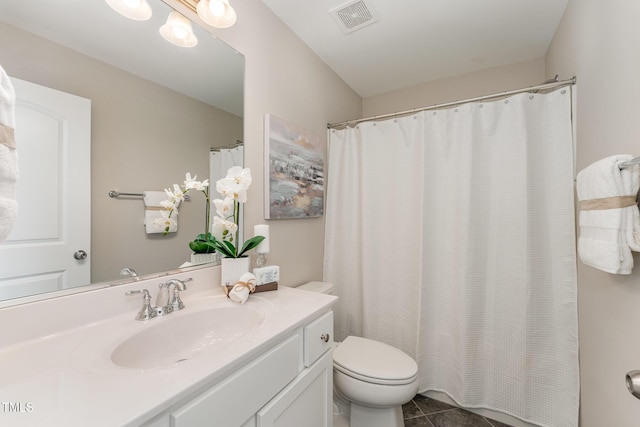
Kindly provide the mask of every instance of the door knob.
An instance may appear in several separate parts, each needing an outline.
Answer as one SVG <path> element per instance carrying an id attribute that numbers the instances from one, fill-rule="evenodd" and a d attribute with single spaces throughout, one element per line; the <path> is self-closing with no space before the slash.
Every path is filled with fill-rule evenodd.
<path id="1" fill-rule="evenodd" d="M 322 334 L 320 338 L 322 338 L 320 339 L 326 343 L 329 341 L 330 337 L 331 336 L 327 333 L 328 334 Z"/>
<path id="2" fill-rule="evenodd" d="M 77 260 L 83 260 L 87 258 L 88 254 L 83 250 L 78 250 L 80 251 L 76 251 L 73 256 Z"/>

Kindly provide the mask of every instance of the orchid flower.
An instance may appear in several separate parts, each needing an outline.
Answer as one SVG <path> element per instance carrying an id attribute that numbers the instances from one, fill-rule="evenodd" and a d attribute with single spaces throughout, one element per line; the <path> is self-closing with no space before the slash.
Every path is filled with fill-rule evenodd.
<path id="1" fill-rule="evenodd" d="M 216 213 L 221 217 L 227 219 L 225 218 L 233 217 L 234 211 L 235 206 L 233 198 L 225 198 L 224 200 L 220 199 L 213 199 L 213 203 L 216 209 Z"/>
<path id="2" fill-rule="evenodd" d="M 225 197 L 230 197 L 241 203 L 245 203 L 247 200 L 247 191 L 252 181 L 250 170 L 248 168 L 244 169 L 237 166 L 229 169 L 228 173 L 226 177 L 217 181 L 216 186 L 216 190 Z"/>
<path id="3" fill-rule="evenodd" d="M 184 182 L 184 187 L 188 190 L 192 189 L 200 191 L 205 191 L 206 187 L 210 186 L 209 185 L 208 179 L 203 181 L 197 181 L 197 175 L 195 175 L 192 179 L 190 173 L 186 173 L 186 178 Z"/>
<path id="4" fill-rule="evenodd" d="M 212 231 L 213 237 L 221 241 L 227 241 L 234 242 L 234 237 L 238 229 L 238 225 L 231 221 L 226 220 L 220 217 L 216 216 L 213 222 Z"/>
<path id="5" fill-rule="evenodd" d="M 153 224 L 159 227 L 162 227 L 166 229 L 164 230 L 168 230 L 172 225 L 176 225 L 176 221 L 174 219 L 170 218 L 170 212 L 166 210 L 161 210 L 160 213 L 161 217 L 153 220 Z"/>
<path id="6" fill-rule="evenodd" d="M 216 182 L 216 189 L 225 199 L 209 200 L 209 180 L 197 181 L 197 174 L 192 177 L 190 173 L 186 173 L 183 188 L 174 183 L 173 189 L 165 189 L 168 199 L 160 203 L 167 210 L 161 212 L 163 217 L 155 221 L 166 227 L 164 235 L 168 234 L 170 226 L 176 221 L 170 218 L 174 212 L 177 216 L 177 207 L 184 199 L 185 194 L 192 190 L 200 191 L 205 195 L 206 201 L 205 215 L 206 219 L 206 226 L 205 233 L 197 235 L 195 240 L 189 243 L 189 247 L 195 252 L 203 253 L 217 251 L 225 257 L 234 258 L 242 257 L 248 251 L 254 248 L 263 240 L 265 236 L 255 236 L 249 239 L 240 248 L 238 240 L 239 204 L 247 201 L 247 191 L 252 181 L 250 169 L 234 166 L 228 170 L 227 176 Z M 210 227 L 210 208 L 212 202 L 215 207 L 217 215 Z"/>

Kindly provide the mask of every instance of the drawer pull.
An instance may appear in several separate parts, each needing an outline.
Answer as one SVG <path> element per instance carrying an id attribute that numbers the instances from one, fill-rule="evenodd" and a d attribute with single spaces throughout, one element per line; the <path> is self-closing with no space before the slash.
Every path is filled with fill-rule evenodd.
<path id="1" fill-rule="evenodd" d="M 320 338 L 322 338 L 320 339 L 326 343 L 328 342 L 330 338 L 330 334 L 322 334 Z"/>

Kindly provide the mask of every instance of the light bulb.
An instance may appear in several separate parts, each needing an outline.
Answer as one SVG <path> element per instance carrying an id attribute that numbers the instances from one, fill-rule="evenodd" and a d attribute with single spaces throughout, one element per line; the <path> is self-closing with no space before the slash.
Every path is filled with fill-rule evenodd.
<path id="1" fill-rule="evenodd" d="M 236 13 L 230 5 L 228 0 L 200 0 L 197 4 L 197 14 L 206 24 L 218 28 L 227 28 L 233 25 L 236 21 Z"/>
<path id="2" fill-rule="evenodd" d="M 107 4 L 118 13 L 131 19 L 140 21 L 147 20 L 152 16 L 152 10 L 146 0 L 106 0 Z"/>
<path id="3" fill-rule="evenodd" d="M 184 40 L 188 35 L 188 30 L 181 26 L 177 25 L 172 28 L 172 30 L 173 34 L 179 39 Z"/>
<path id="4" fill-rule="evenodd" d="M 169 14 L 166 24 L 161 27 L 159 31 L 163 38 L 164 38 L 171 43 L 183 47 L 192 47 L 196 45 L 198 41 L 192 30 L 191 22 L 185 17 L 175 10 Z"/>
<path id="5" fill-rule="evenodd" d="M 141 0 L 123 0 L 123 3 L 128 7 L 134 9 L 140 6 L 141 4 Z"/>
<path id="6" fill-rule="evenodd" d="M 223 1 L 219 0 L 210 0 L 209 5 L 209 9 L 214 16 L 220 17 L 224 15 L 225 13 L 225 4 Z"/>

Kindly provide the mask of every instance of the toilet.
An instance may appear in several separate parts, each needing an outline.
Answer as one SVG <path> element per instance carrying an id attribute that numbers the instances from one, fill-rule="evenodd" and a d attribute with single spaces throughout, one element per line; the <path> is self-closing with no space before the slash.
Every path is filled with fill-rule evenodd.
<path id="1" fill-rule="evenodd" d="M 403 427 L 402 405 L 410 401 L 417 392 L 417 362 L 400 350 L 384 343 L 369 339 L 349 335 L 344 341 L 335 344 L 333 354 L 334 399 L 340 407 L 340 402 L 345 402 L 348 408 L 344 408 L 350 413 L 350 427 Z M 333 288 L 332 284 L 325 282 L 310 282 L 297 287 L 302 290 L 331 294 Z"/>

